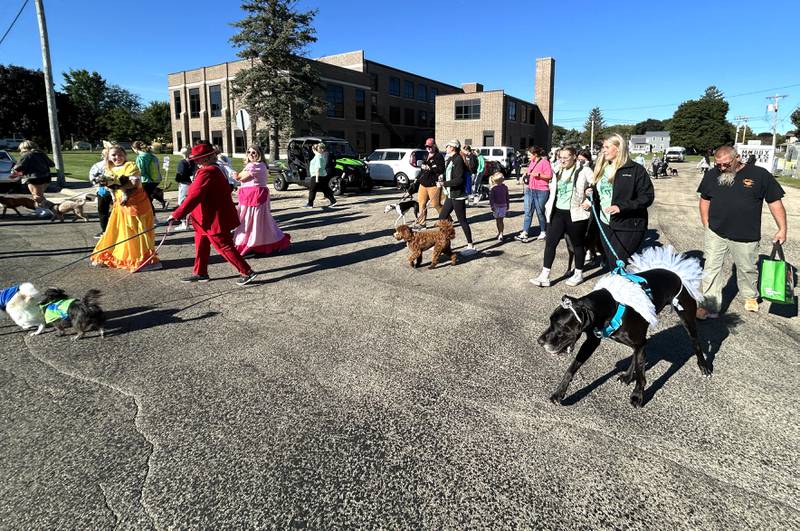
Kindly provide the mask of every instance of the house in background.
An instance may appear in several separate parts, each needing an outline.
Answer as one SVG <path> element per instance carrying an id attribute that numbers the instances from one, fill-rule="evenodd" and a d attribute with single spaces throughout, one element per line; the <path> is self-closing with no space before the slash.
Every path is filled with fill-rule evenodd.
<path id="1" fill-rule="evenodd" d="M 645 135 L 632 135 L 629 141 L 629 149 L 630 153 L 643 154 L 650 153 L 651 149 L 651 145 L 648 143 Z"/>
<path id="2" fill-rule="evenodd" d="M 670 133 L 667 131 L 646 131 L 644 136 L 645 136 L 646 141 L 651 147 L 651 152 L 665 152 L 670 146 Z"/>

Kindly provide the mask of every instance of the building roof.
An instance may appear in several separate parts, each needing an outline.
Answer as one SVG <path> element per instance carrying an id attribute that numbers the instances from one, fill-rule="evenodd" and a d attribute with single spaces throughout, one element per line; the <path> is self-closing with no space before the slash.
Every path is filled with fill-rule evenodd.
<path id="1" fill-rule="evenodd" d="M 644 135 L 632 135 L 630 138 L 631 142 L 635 144 L 643 144 L 647 143 L 646 136 Z"/>
<path id="2" fill-rule="evenodd" d="M 645 136 L 650 137 L 670 137 L 670 133 L 667 131 L 646 131 Z"/>

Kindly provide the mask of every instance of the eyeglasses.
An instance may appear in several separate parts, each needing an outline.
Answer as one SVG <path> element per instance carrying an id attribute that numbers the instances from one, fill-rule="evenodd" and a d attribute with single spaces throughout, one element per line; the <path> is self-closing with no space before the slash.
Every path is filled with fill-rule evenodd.
<path id="1" fill-rule="evenodd" d="M 734 163 L 736 161 L 732 160 L 728 162 L 717 162 L 715 165 L 719 168 L 727 168 L 731 167 Z"/>
<path id="2" fill-rule="evenodd" d="M 253 151 L 248 151 L 247 153 L 248 155 L 253 154 L 257 154 L 257 152 Z"/>
<path id="3" fill-rule="evenodd" d="M 425 149 L 428 150 L 433 150 L 434 148 L 434 146 L 426 146 Z"/>

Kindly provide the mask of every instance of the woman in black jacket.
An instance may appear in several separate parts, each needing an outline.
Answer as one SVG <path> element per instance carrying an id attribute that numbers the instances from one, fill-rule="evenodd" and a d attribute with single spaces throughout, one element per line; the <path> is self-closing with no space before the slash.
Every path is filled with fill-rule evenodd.
<path id="1" fill-rule="evenodd" d="M 425 148 L 427 152 L 427 157 L 422 163 L 421 170 L 417 180 L 419 186 L 418 191 L 419 216 L 416 221 L 417 228 L 424 228 L 427 217 L 427 206 L 429 201 L 436 210 L 438 215 L 441 211 L 441 191 L 437 186 L 438 177 L 444 173 L 445 167 L 444 157 L 439 151 L 433 138 L 428 138 L 425 144 Z"/>
<path id="2" fill-rule="evenodd" d="M 606 238 L 601 238 L 608 265 L 613 269 L 616 265 L 617 257 L 627 264 L 632 254 L 636 253 L 644 240 L 648 225 L 648 215 L 647 208 L 653 203 L 654 197 L 653 185 L 645 168 L 630 160 L 627 148 L 627 142 L 617 133 L 607 138 L 603 143 L 602 153 L 595 165 L 593 183 L 593 215 L 599 216 L 599 226 Z M 610 248 L 606 239 L 610 240 Z"/>
<path id="3" fill-rule="evenodd" d="M 438 187 L 442 189 L 447 197 L 440 213 L 439 220 L 449 219 L 450 214 L 454 211 L 467 241 L 467 248 L 461 251 L 462 255 L 468 256 L 476 253 L 472 240 L 472 234 L 466 217 L 466 204 L 465 181 L 464 177 L 465 167 L 464 161 L 460 154 L 460 142 L 452 139 L 446 146 L 446 164 L 444 174 L 437 183 Z"/>
<path id="4" fill-rule="evenodd" d="M 27 185 L 32 197 L 38 208 L 45 209 L 45 201 L 44 192 L 51 180 L 50 173 L 50 168 L 55 166 L 50 158 L 43 152 L 38 147 L 33 141 L 25 140 L 18 146 L 22 154 L 12 170 L 12 175 L 23 177 L 22 183 Z"/>
<path id="5" fill-rule="evenodd" d="M 187 145 L 180 152 L 184 159 L 178 162 L 175 180 L 179 184 L 178 197 L 178 206 L 182 203 L 186 197 L 195 172 L 197 168 L 195 162 L 189 159 L 190 149 Z M 175 232 L 188 230 L 187 221 L 185 219 L 175 228 Z"/>

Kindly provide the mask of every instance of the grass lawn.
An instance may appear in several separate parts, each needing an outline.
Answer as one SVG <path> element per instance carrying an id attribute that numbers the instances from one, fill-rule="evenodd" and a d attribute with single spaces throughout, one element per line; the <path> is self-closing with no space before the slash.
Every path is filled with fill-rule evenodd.
<path id="1" fill-rule="evenodd" d="M 787 186 L 795 188 L 800 188 L 800 179 L 789 177 L 779 176 L 775 177 L 782 186 Z"/>

